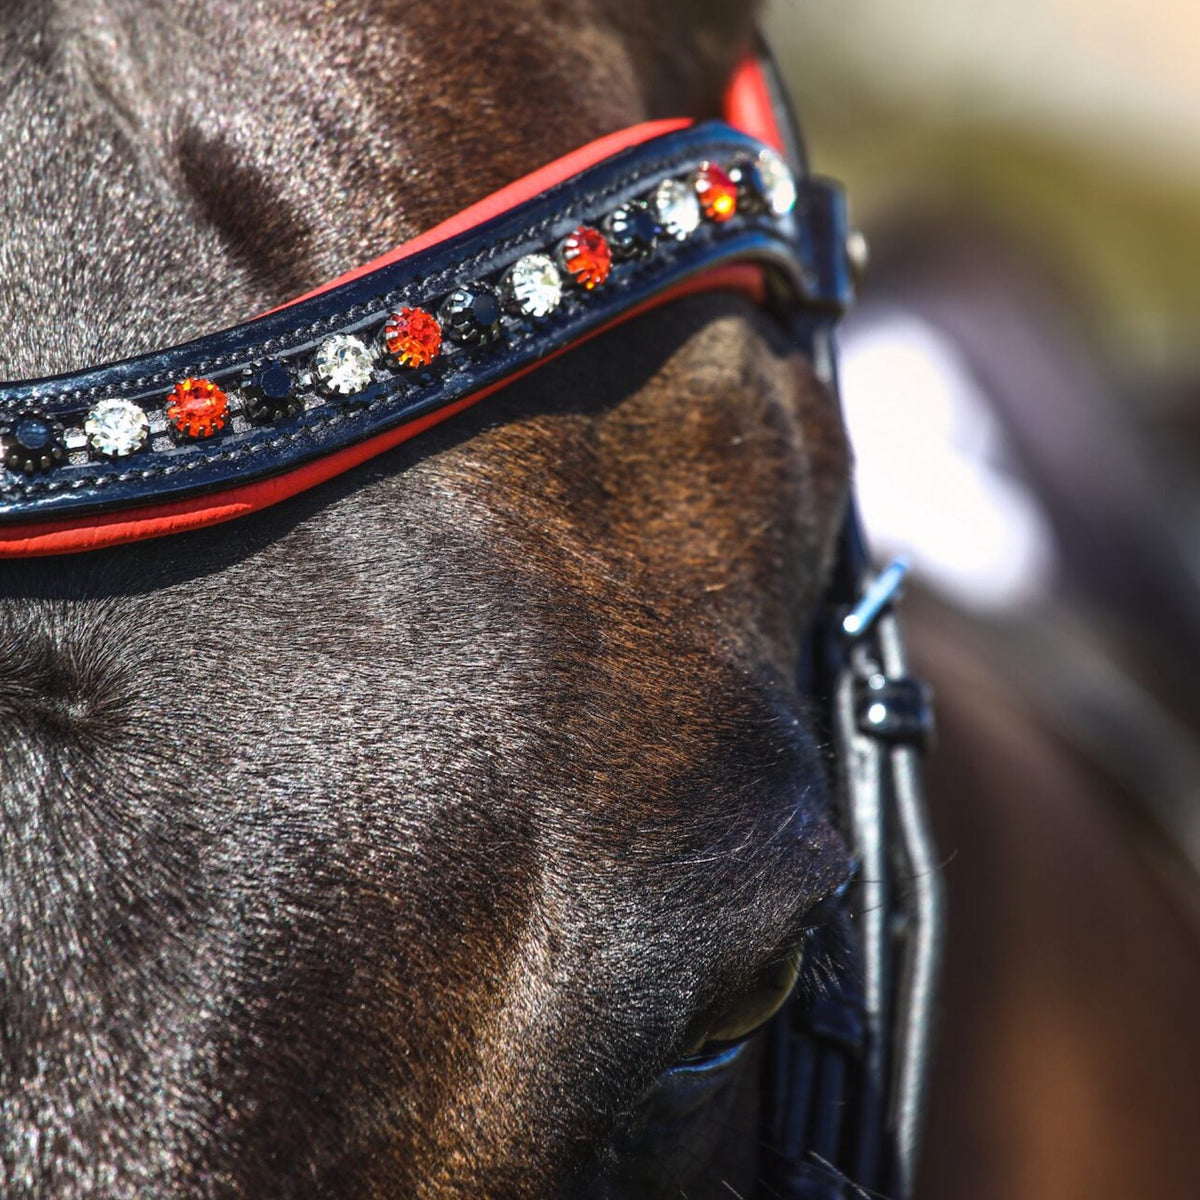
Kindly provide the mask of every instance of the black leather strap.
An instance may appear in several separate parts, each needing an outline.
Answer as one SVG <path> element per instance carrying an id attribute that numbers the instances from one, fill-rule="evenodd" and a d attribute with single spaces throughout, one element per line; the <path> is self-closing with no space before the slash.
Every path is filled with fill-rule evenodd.
<path id="1" fill-rule="evenodd" d="M 943 930 L 943 904 L 938 866 L 924 805 L 921 753 L 933 730 L 927 689 L 909 676 L 899 624 L 889 601 L 881 607 L 859 603 L 872 592 L 870 559 L 852 495 L 840 537 L 837 564 L 805 663 L 804 687 L 823 715 L 841 831 L 860 868 L 842 899 L 842 927 L 825 929 L 829 952 L 841 964 L 837 979 L 813 994 L 795 994 L 774 1021 L 767 1047 L 762 1114 L 764 1174 L 755 1196 L 764 1200 L 841 1200 L 880 1196 L 909 1200 L 915 1188 Z M 835 396 L 839 391 L 832 318 L 802 308 L 793 313 L 793 334 Z M 775 71 L 767 70 L 784 136 L 800 146 L 799 131 Z M 844 619 L 850 611 L 872 614 L 848 634 Z"/>
<path id="2" fill-rule="evenodd" d="M 379 364 L 369 385 L 350 397 L 332 396 L 303 380 L 317 345 L 334 332 L 375 340 L 390 312 L 405 304 L 434 310 L 459 285 L 497 282 L 517 259 L 532 252 L 550 253 L 560 240 L 581 224 L 597 226 L 622 203 L 647 197 L 664 178 L 685 178 L 706 161 L 728 164 L 754 159 L 762 144 L 715 121 L 655 139 L 611 158 L 465 234 L 293 306 L 184 345 L 50 379 L 0 385 L 0 434 L 12 429 L 20 413 L 35 411 L 67 428 L 67 460 L 27 477 L 14 468 L 0 469 L 0 523 L 79 516 L 189 497 L 276 475 L 397 426 L 502 381 L 671 287 L 715 267 L 747 259 L 767 265 L 778 285 L 780 298 L 836 313 L 849 302 L 851 286 L 844 250 L 844 205 L 835 185 L 802 178 L 794 211 L 776 216 L 763 206 L 741 205 L 732 220 L 703 223 L 684 241 L 660 237 L 649 257 L 616 262 L 606 283 L 593 291 L 569 288 L 557 310 L 541 321 L 506 314 L 498 343 L 483 347 L 444 342 L 442 354 L 423 371 Z M 280 359 L 295 378 L 302 411 L 269 424 L 254 424 L 236 405 L 224 431 L 200 441 L 181 440 L 170 431 L 163 413 L 168 390 L 187 376 L 211 380 L 234 397 L 246 373 Z M 107 396 L 129 399 L 145 409 L 151 420 L 149 444 L 128 457 L 106 462 L 88 450 L 81 428 L 89 407 Z"/>

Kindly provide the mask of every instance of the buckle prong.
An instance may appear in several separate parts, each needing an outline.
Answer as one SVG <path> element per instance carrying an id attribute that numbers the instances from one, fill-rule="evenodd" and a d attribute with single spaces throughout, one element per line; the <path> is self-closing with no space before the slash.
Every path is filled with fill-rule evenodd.
<path id="1" fill-rule="evenodd" d="M 910 568 L 907 559 L 897 558 L 876 577 L 863 593 L 855 606 L 842 620 L 841 629 L 844 636 L 851 641 L 859 639 L 870 630 L 880 615 L 899 594 L 904 580 Z"/>

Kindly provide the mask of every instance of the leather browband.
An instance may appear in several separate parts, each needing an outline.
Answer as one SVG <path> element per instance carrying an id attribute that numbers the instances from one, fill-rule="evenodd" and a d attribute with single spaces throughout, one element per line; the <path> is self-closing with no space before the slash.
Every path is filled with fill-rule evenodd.
<path id="1" fill-rule="evenodd" d="M 0 557 L 65 553 L 107 546 L 215 523 L 265 507 L 333 476 L 458 412 L 570 347 L 666 299 L 703 288 L 733 287 L 789 308 L 799 304 L 834 315 L 850 300 L 844 206 L 837 186 L 802 175 L 796 179 L 765 143 L 724 123 L 671 121 L 639 126 L 602 139 L 508 187 L 372 264 L 246 324 L 127 361 L 36 381 L 0 385 Z M 760 73 L 743 67 L 728 109 L 773 142 L 779 137 Z"/>

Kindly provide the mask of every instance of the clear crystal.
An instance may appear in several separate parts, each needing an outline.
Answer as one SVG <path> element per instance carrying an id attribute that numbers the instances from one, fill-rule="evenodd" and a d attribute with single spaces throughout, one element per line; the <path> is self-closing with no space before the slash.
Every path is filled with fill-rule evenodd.
<path id="1" fill-rule="evenodd" d="M 84 430 L 93 449 L 99 454 L 110 457 L 123 457 L 133 453 L 144 445 L 149 433 L 149 420 L 143 409 L 132 401 L 116 398 L 100 400 L 89 410 L 84 423 Z"/>
<path id="2" fill-rule="evenodd" d="M 523 315 L 538 318 L 545 317 L 559 305 L 562 295 L 562 279 L 557 267 L 551 258 L 544 254 L 530 254 L 519 259 L 512 267 L 508 277 L 508 291 L 514 304 Z"/>
<path id="3" fill-rule="evenodd" d="M 373 371 L 373 356 L 364 343 L 353 335 L 337 334 L 325 339 L 317 349 L 313 362 L 316 378 L 331 392 L 342 395 L 348 395 L 362 390 L 371 382 Z"/>
<path id="4" fill-rule="evenodd" d="M 759 153 L 757 164 L 762 189 L 763 199 L 771 213 L 777 216 L 785 215 L 794 208 L 797 198 L 797 188 L 794 175 L 782 157 L 773 150 L 765 149 Z"/>
<path id="5" fill-rule="evenodd" d="M 698 228 L 701 222 L 701 210 L 699 201 L 692 188 L 675 179 L 666 179 L 659 184 L 652 197 L 651 203 L 660 224 L 668 235 L 677 240 L 684 240 Z"/>

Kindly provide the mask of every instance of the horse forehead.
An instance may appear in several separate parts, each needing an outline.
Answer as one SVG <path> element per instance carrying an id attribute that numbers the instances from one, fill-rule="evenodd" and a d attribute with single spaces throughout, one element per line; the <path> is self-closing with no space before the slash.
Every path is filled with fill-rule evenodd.
<path id="1" fill-rule="evenodd" d="M 0 233 L 0 374 L 30 378 L 137 353 L 248 318 L 380 254 L 510 181 L 609 130 L 646 117 L 635 53 L 602 14 L 625 6 L 615 0 L 584 16 L 575 7 L 514 0 L 481 6 L 461 0 L 442 5 L 221 5 L 197 0 L 163 7 L 116 0 L 47 0 L 0 9 L 0 123 L 4 210 L 13 216 Z"/>

